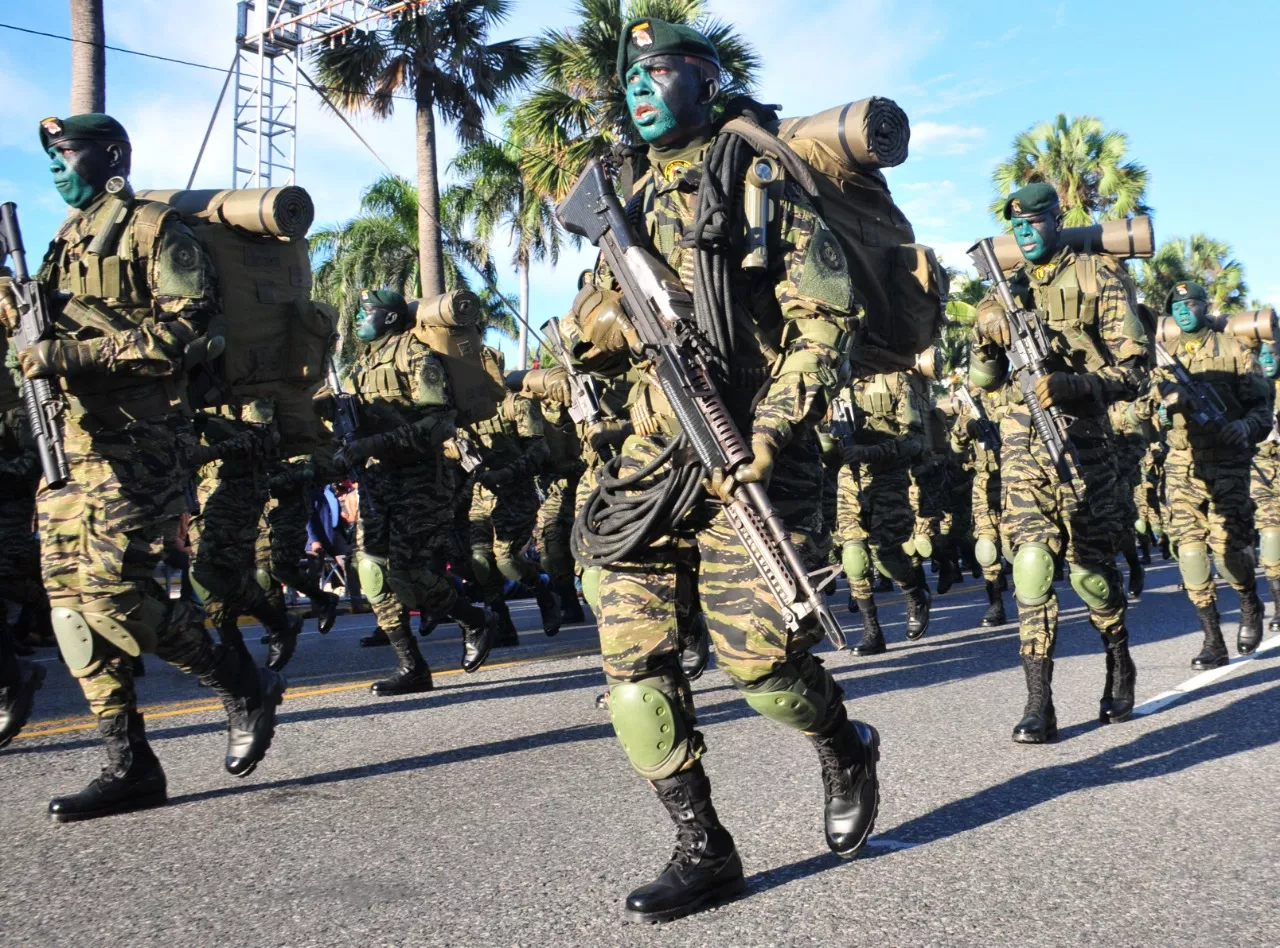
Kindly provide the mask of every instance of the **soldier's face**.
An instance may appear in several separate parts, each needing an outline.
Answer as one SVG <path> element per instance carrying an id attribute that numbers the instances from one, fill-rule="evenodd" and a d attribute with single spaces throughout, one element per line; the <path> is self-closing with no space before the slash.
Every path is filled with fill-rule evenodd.
<path id="1" fill-rule="evenodd" d="M 82 209 L 104 192 L 106 183 L 113 175 L 120 173 L 123 151 L 119 144 L 76 140 L 67 140 L 52 145 L 48 150 L 55 187 L 64 201 L 73 208 Z"/>
<path id="2" fill-rule="evenodd" d="M 1060 221 L 1056 215 L 1039 215 L 1041 216 L 1013 217 L 1011 223 L 1013 234 L 1025 259 L 1033 263 L 1043 262 L 1051 258 L 1058 248 L 1060 236 Z"/>
<path id="3" fill-rule="evenodd" d="M 381 307 L 373 307 L 369 309 L 361 308 L 356 315 L 355 326 L 356 335 L 361 340 L 367 343 L 371 343 L 397 330 L 401 322 L 399 313 L 394 310 Z"/>
<path id="4" fill-rule="evenodd" d="M 697 61 L 677 56 L 657 56 L 633 65 L 626 74 L 626 99 L 630 116 L 641 136 L 646 142 L 661 145 L 670 143 L 699 130 L 710 122 L 710 103 L 716 92 L 715 82 L 707 80 L 701 65 Z"/>
<path id="5" fill-rule="evenodd" d="M 1264 344 L 1260 350 L 1258 356 L 1259 362 L 1267 378 L 1273 379 L 1280 375 L 1280 365 L 1277 361 L 1275 350 L 1271 344 Z"/>
<path id="6" fill-rule="evenodd" d="M 1180 330 L 1188 333 L 1197 332 L 1206 325 L 1206 319 L 1207 307 L 1204 301 L 1192 299 L 1175 301 L 1172 306 L 1172 315 Z"/>

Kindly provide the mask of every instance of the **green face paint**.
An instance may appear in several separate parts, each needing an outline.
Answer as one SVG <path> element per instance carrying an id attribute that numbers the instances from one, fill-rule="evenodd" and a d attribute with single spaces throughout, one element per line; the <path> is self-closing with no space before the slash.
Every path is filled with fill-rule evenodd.
<path id="1" fill-rule="evenodd" d="M 399 320 L 399 314 L 392 310 L 380 307 L 376 307 L 370 310 L 361 309 L 357 313 L 355 319 L 355 331 L 358 338 L 366 343 L 370 343 L 385 336 L 394 330 Z"/>
<path id="2" fill-rule="evenodd" d="M 104 190 L 101 185 L 95 187 L 91 180 L 86 180 L 86 173 L 91 174 L 92 169 L 85 166 L 93 162 L 87 162 L 85 153 L 76 149 L 67 147 L 67 143 L 49 147 L 48 152 L 51 159 L 50 169 L 53 175 L 55 188 L 66 204 L 77 209 L 84 209 Z"/>
<path id="3" fill-rule="evenodd" d="M 1057 249 L 1057 226 L 1054 220 L 1045 218 L 1013 217 L 1011 221 L 1012 232 L 1025 259 L 1033 263 L 1040 263 L 1049 259 Z"/>
<path id="4" fill-rule="evenodd" d="M 703 102 L 703 74 L 696 64 L 675 56 L 657 56 L 637 63 L 628 70 L 625 81 L 627 106 L 633 122 L 645 142 L 663 144 L 681 136 L 694 133 L 709 122 L 709 102 Z"/>
<path id="5" fill-rule="evenodd" d="M 1196 300 L 1179 300 L 1172 303 L 1172 315 L 1181 332 L 1194 333 L 1199 331 L 1205 326 L 1204 315 L 1204 305 L 1202 301 Z"/>
<path id="6" fill-rule="evenodd" d="M 1258 357 L 1260 363 L 1267 378 L 1273 379 L 1280 375 L 1280 363 L 1277 362 L 1275 351 L 1270 344 L 1264 344 L 1259 352 Z"/>

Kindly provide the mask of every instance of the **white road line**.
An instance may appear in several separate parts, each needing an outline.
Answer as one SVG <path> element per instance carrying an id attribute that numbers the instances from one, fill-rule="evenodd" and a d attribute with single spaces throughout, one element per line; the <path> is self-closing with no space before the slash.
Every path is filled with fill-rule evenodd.
<path id="1" fill-rule="evenodd" d="M 1265 652 L 1280 647 L 1280 634 L 1263 641 L 1253 654 L 1232 659 L 1228 665 L 1206 671 L 1194 676 L 1172 689 L 1154 696 L 1135 708 L 1133 714 L 1137 716 L 1148 715 L 1158 711 L 1184 696 L 1209 685 L 1231 674 L 1234 669 L 1253 660 Z"/>
<path id="2" fill-rule="evenodd" d="M 894 851 L 900 851 L 914 848 L 922 844 L 883 838 L 874 838 L 867 841 L 866 846 Z"/>

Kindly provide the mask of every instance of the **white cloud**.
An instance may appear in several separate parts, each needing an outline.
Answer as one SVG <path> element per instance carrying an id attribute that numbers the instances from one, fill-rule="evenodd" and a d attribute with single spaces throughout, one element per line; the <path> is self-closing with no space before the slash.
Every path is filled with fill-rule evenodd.
<path id="1" fill-rule="evenodd" d="M 912 123 L 911 134 L 911 153 L 952 156 L 964 154 L 986 138 L 987 132 L 985 128 L 978 126 L 939 123 L 931 121 L 922 121 Z"/>

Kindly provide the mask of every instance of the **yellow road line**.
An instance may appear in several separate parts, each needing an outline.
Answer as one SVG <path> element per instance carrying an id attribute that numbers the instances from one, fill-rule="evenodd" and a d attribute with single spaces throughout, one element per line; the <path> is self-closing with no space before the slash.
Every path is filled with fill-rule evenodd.
<path id="1" fill-rule="evenodd" d="M 139 709 L 146 718 L 153 720 L 223 710 L 221 703 L 203 698 L 148 706 Z M 43 737 L 95 729 L 97 719 L 90 716 L 81 717 L 53 719 L 37 722 L 38 730 L 25 730 L 14 739 Z M 293 700 L 367 689 L 375 679 L 364 680 L 327 683 L 303 689 L 285 691 L 284 700 Z M 594 653 L 598 650 L 593 647 L 585 649 L 571 649 L 494 664 L 485 664 L 484 669 L 497 669 L 530 664 L 554 659 L 580 657 Z M 435 678 L 464 674 L 461 667 L 432 673 Z"/>

